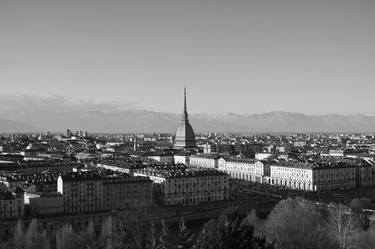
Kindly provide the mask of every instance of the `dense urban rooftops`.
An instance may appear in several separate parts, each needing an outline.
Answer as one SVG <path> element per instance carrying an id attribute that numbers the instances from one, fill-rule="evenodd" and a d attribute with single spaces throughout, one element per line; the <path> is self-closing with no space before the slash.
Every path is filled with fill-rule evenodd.
<path id="1" fill-rule="evenodd" d="M 59 174 L 55 173 L 49 173 L 47 174 L 36 174 L 30 175 L 10 174 L 2 174 L 4 175 L 0 176 L 0 180 L 10 182 L 20 182 L 37 183 L 41 183 L 56 182 L 57 178 L 58 178 Z"/>
<path id="2" fill-rule="evenodd" d="M 358 159 L 340 159 L 332 160 L 334 159 L 326 160 L 320 159 L 322 160 L 313 161 L 311 162 L 307 161 L 303 162 L 295 160 L 291 161 L 280 161 L 273 164 L 273 165 L 277 166 L 288 167 L 298 168 L 309 169 L 319 169 L 340 168 L 345 168 L 366 167 L 371 167 L 371 164 L 370 164 L 364 160 Z"/>
<path id="3" fill-rule="evenodd" d="M 218 159 L 221 157 L 217 154 L 197 154 L 189 156 L 192 158 L 196 157 L 197 158 L 201 158 L 214 159 Z"/>
<path id="4" fill-rule="evenodd" d="M 180 150 L 180 151 L 175 152 L 174 155 L 177 156 L 189 156 L 193 154 L 189 151 Z"/>
<path id="5" fill-rule="evenodd" d="M 64 161 L 27 161 L 29 162 L 23 161 L 25 162 L 11 163 L 1 163 L 0 166 L 0 171 L 18 171 L 23 169 L 42 168 L 50 168 L 69 167 L 77 167 L 81 165 L 79 164 L 74 162 Z"/>
<path id="6" fill-rule="evenodd" d="M 245 158 L 238 158 L 233 157 L 225 159 L 226 162 L 233 162 L 246 163 L 253 164 L 258 161 L 260 160 Z"/>
<path id="7" fill-rule="evenodd" d="M 159 156 L 164 157 L 162 156 L 168 157 L 173 156 L 173 153 L 169 152 L 165 152 L 159 151 L 157 152 L 149 152 L 145 153 L 145 156 L 149 156 L 150 157 L 155 156 Z"/>
<path id="8" fill-rule="evenodd" d="M 182 178 L 211 176 L 226 175 L 226 173 L 219 171 L 215 169 L 208 169 L 188 168 L 181 165 L 171 166 L 173 165 L 168 165 L 166 166 L 148 167 L 144 169 L 139 170 L 136 172 L 149 176 L 153 176 L 165 178 Z"/>
<path id="9" fill-rule="evenodd" d="M 150 181 L 148 178 L 139 176 L 135 177 L 128 174 L 123 173 L 119 174 L 117 173 L 113 173 L 113 171 L 85 171 L 83 172 L 68 172 L 61 175 L 62 180 L 65 181 L 87 181 L 100 180 L 105 182 L 103 183 L 120 182 L 133 182 Z"/>
<path id="10" fill-rule="evenodd" d="M 9 200 L 14 199 L 16 195 L 11 192 L 10 190 L 4 183 L 0 182 L 0 200 Z M 19 188 L 16 188 L 15 191 L 15 193 L 20 193 L 24 192 L 23 189 Z"/>
<path id="11" fill-rule="evenodd" d="M 13 193 L 12 193 L 9 191 L 1 191 L 0 189 L 0 200 L 9 200 L 14 199 L 14 197 Z"/>
<path id="12" fill-rule="evenodd" d="M 16 154 L 1 154 L 0 157 L 0 161 L 10 161 L 14 162 L 21 161 L 23 160 L 24 156 Z"/>
<path id="13" fill-rule="evenodd" d="M 99 164 L 111 166 L 128 169 L 140 168 L 144 168 L 145 167 L 142 162 L 143 161 L 128 159 L 122 159 L 120 160 L 104 160 L 100 162 L 99 163 Z"/>

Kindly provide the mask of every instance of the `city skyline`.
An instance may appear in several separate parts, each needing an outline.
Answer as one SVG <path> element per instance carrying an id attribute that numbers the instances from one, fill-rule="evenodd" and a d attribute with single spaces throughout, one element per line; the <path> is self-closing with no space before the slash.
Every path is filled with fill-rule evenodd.
<path id="1" fill-rule="evenodd" d="M 26 1 L 0 0 L 0 248 L 17 249 L 76 249 L 80 248 L 133 249 L 183 249 L 249 248 L 265 249 L 298 248 L 362 249 L 375 247 L 375 0 L 369 0 L 268 0 L 186 0 L 180 1 L 160 0 L 130 1 L 102 0 Z"/>
<path id="2" fill-rule="evenodd" d="M 268 3 L 262 2 L 200 2 L 168 3 L 164 1 L 148 3 L 130 3 L 81 1 L 58 3 L 36 1 L 19 4 L 13 1 L 0 3 L 1 54 L 0 63 L 0 84 L 8 102 L 17 95 L 21 97 L 14 101 L 19 103 L 28 99 L 24 94 L 43 98 L 39 102 L 63 96 L 72 101 L 91 103 L 91 109 L 109 102 L 108 109 L 117 105 L 160 112 L 180 113 L 181 90 L 185 85 L 189 91 L 190 113 L 261 113 L 273 111 L 284 111 L 317 115 L 333 113 L 344 114 L 374 114 L 375 101 L 373 97 L 375 76 L 373 70 L 375 63 L 374 1 L 362 1 L 354 3 L 349 1 L 320 1 L 308 2 L 292 1 Z"/>

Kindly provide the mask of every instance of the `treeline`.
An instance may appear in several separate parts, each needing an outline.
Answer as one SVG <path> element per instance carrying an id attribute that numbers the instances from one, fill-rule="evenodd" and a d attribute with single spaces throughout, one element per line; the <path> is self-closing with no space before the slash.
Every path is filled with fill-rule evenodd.
<path id="1" fill-rule="evenodd" d="M 40 230 L 37 219 L 33 219 L 26 229 L 20 219 L 17 224 L 14 239 L 5 247 L 11 249 L 49 249 L 53 248 L 60 249 L 176 249 L 191 249 L 195 248 L 204 249 L 214 249 L 216 248 L 229 249 L 237 248 L 242 249 L 273 249 L 274 247 L 263 238 L 254 236 L 254 229 L 250 224 L 246 224 L 232 216 L 220 216 L 219 218 L 211 220 L 204 225 L 200 233 L 193 233 L 187 227 L 183 218 L 180 219 L 177 231 L 172 231 L 169 226 L 164 220 L 144 219 L 140 221 L 129 220 L 121 221 L 110 216 L 103 223 L 99 232 L 95 230 L 94 224 L 91 221 L 85 229 L 79 232 L 75 232 L 71 224 L 67 224 L 58 229 L 55 234 L 48 234 L 44 231 Z"/>
<path id="2" fill-rule="evenodd" d="M 259 219 L 254 210 L 245 218 L 246 222 L 254 227 L 256 236 L 264 236 L 268 241 L 274 244 L 275 249 L 375 249 L 375 224 L 371 221 L 373 217 L 364 215 L 361 211 L 355 212 L 346 206 L 338 204 L 334 204 L 326 205 L 313 202 L 300 198 L 291 198 L 281 201 L 277 204 L 265 220 Z"/>
<path id="3" fill-rule="evenodd" d="M 368 217 L 359 212 L 354 212 L 344 205 L 323 205 L 299 198 L 289 198 L 278 203 L 266 219 L 260 219 L 253 210 L 245 218 L 240 219 L 235 215 L 223 215 L 204 224 L 199 233 L 193 233 L 186 225 L 184 219 L 179 220 L 178 229 L 171 229 L 169 224 L 146 212 L 141 211 L 136 215 L 130 215 L 122 219 L 110 216 L 102 222 L 100 229 L 96 229 L 91 221 L 86 228 L 79 232 L 75 231 L 71 225 L 67 224 L 61 227 L 53 234 L 49 234 L 41 230 L 36 219 L 32 220 L 28 227 L 24 227 L 22 221 L 18 221 L 14 237 L 6 248 L 15 249 L 147 249 L 231 249 L 236 248 L 245 249 L 375 249 L 375 226 Z"/>

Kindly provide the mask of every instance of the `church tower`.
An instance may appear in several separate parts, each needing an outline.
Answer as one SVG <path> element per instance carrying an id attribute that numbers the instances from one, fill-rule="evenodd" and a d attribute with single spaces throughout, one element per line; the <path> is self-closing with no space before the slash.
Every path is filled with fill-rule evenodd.
<path id="1" fill-rule="evenodd" d="M 184 88 L 184 105 L 182 119 L 177 130 L 176 134 L 174 147 L 177 149 L 184 149 L 195 148 L 196 146 L 195 134 L 189 122 L 187 110 L 186 95 L 186 88 Z"/>

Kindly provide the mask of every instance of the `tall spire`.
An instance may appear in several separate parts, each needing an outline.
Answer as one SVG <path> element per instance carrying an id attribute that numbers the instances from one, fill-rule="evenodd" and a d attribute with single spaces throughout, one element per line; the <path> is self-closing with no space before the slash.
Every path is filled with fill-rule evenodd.
<path id="1" fill-rule="evenodd" d="M 186 87 L 184 87 L 184 107 L 183 116 L 183 120 L 188 121 L 187 105 L 186 102 Z"/>
<path id="2" fill-rule="evenodd" d="M 195 148 L 196 146 L 195 134 L 193 129 L 190 124 L 188 119 L 187 104 L 187 98 L 186 87 L 184 87 L 184 103 L 182 117 L 178 128 L 176 134 L 175 138 L 175 142 L 174 144 L 177 149 L 191 148 Z"/>

